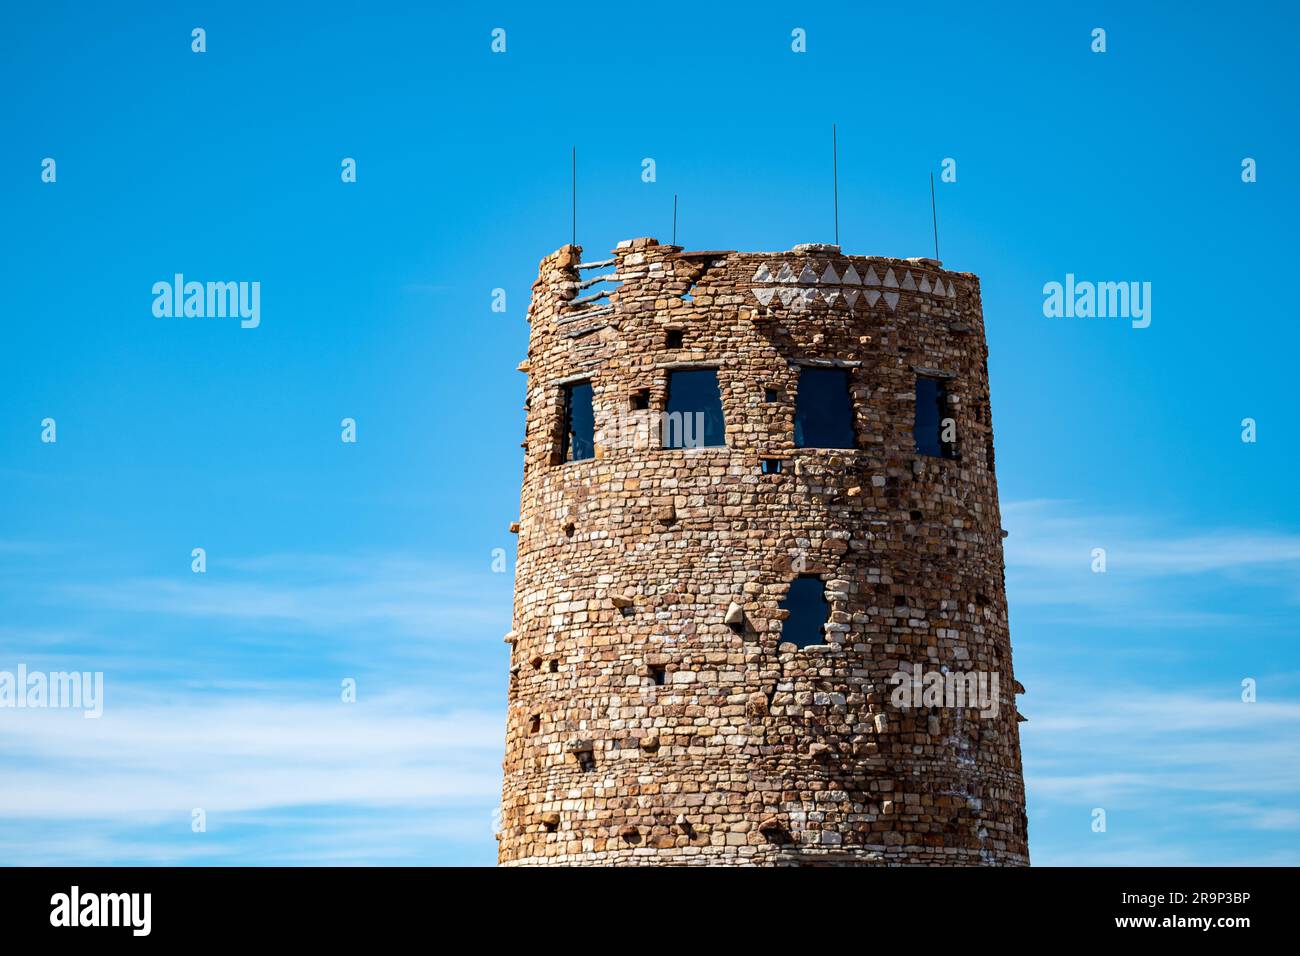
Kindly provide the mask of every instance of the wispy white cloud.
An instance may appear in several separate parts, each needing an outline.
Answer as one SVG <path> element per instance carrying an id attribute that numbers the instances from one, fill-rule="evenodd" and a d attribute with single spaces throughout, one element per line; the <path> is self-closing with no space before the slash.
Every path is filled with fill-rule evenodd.
<path id="1" fill-rule="evenodd" d="M 1243 703 L 1233 687 L 1167 690 L 1154 687 L 1107 688 L 1094 682 L 1030 685 L 1023 706 L 1034 715 L 1020 730 L 1031 809 L 1031 848 L 1037 819 L 1045 821 L 1051 862 L 1124 865 L 1123 861 L 1156 865 L 1182 846 L 1170 863 L 1262 863 L 1262 853 L 1285 850 L 1300 860 L 1300 813 L 1295 810 L 1300 789 L 1300 701 L 1288 699 Z M 1290 847 L 1258 842 L 1246 832 L 1288 832 Z M 1093 808 L 1104 808 L 1109 816 L 1108 832 L 1092 834 L 1089 824 Z M 1204 838 L 1208 828 L 1219 835 L 1207 848 Z M 1061 840 L 1062 829 L 1075 835 L 1073 840 Z"/>
<path id="2" fill-rule="evenodd" d="M 503 715 L 488 711 L 439 712 L 433 700 L 385 698 L 346 704 L 338 700 L 275 699 L 274 694 L 229 698 L 197 698 L 123 689 L 117 695 L 131 702 L 117 705 L 109 701 L 100 720 L 87 720 L 74 711 L 9 710 L 0 721 L 0 750 L 6 754 L 6 785 L 0 789 L 0 817 L 80 818 L 148 821 L 168 817 L 188 820 L 191 808 L 201 807 L 213 814 L 316 805 L 432 807 L 452 803 L 493 801 L 499 790 L 499 760 L 504 731 Z"/>
<path id="3" fill-rule="evenodd" d="M 1168 534 L 1152 528 L 1150 521 L 1127 515 L 1081 516 L 1068 511 L 1069 503 L 1047 499 L 1005 503 L 1002 508 L 1003 521 L 1010 533 L 1005 545 L 1007 567 L 1090 572 L 1091 552 L 1097 547 L 1106 548 L 1108 571 L 1144 576 L 1197 575 L 1241 569 L 1276 567 L 1300 571 L 1300 535 L 1227 529 L 1192 535 Z"/>
<path id="4" fill-rule="evenodd" d="M 1067 501 L 1027 501 L 1005 505 L 1007 581 L 1018 677 L 1029 687 L 1019 706 L 1030 720 L 1020 728 L 1031 820 L 1031 852 L 1040 864 L 1155 865 L 1296 863 L 1300 855 L 1300 700 L 1295 693 L 1295 582 L 1300 576 L 1300 535 L 1275 530 L 1217 529 L 1190 534 L 1150 517 L 1079 512 Z M 1241 678 L 1258 676 L 1258 702 L 1241 701 Z M 1094 834 L 1090 815 L 1095 807 L 1108 811 L 1108 830 Z M 1106 549 L 1106 574 L 1092 573 L 1093 548 Z"/>
<path id="5" fill-rule="evenodd" d="M 492 845 L 490 809 L 498 804 L 504 727 L 504 646 L 498 637 L 510 624 L 510 576 L 464 569 L 403 555 L 282 554 L 209 559 L 207 575 L 152 577 L 98 573 L 88 581 L 50 575 L 22 585 L 28 621 L 0 629 L 0 651 L 9 662 L 106 670 L 104 715 L 88 721 L 77 711 L 0 710 L 0 821 L 0 859 L 16 862 L 421 862 L 452 842 L 481 858 Z M 190 812 L 196 807 L 208 813 L 208 831 L 197 844 L 190 837 Z M 341 702 L 339 680 L 348 674 L 359 678 L 357 703 Z"/>
<path id="6" fill-rule="evenodd" d="M 481 573 L 450 570 L 444 565 L 397 557 L 376 557 L 369 560 L 323 556 L 274 556 L 209 563 L 207 574 L 181 578 L 133 577 L 94 584 L 68 584 L 57 588 L 56 598 L 84 605 L 132 613 L 150 613 L 186 618 L 235 619 L 272 625 L 337 630 L 381 626 L 400 634 L 427 637 L 444 634 L 452 629 L 508 623 L 508 610 L 503 614 L 501 600 L 509 601 L 510 578 L 489 573 L 486 560 Z"/>
<path id="7" fill-rule="evenodd" d="M 1195 628 L 1256 627 L 1262 619 L 1258 613 L 1245 613 L 1237 603 L 1206 600 L 1208 590 L 1244 585 L 1274 590 L 1282 603 L 1295 603 L 1300 579 L 1300 534 L 1227 529 L 1187 535 L 1158 528 L 1151 520 L 1125 515 L 1080 515 L 1071 511 L 1068 501 L 1036 500 L 1004 504 L 1002 522 L 1010 533 L 1005 543 L 1008 595 L 1012 608 L 1054 607 L 1054 621 L 1075 624 L 1123 624 L 1132 627 Z M 1097 548 L 1105 549 L 1106 573 L 1092 572 L 1093 552 Z"/>
<path id="8" fill-rule="evenodd" d="M 0 555 L 35 556 L 52 554 L 62 549 L 56 545 L 28 540 L 0 539 Z"/>

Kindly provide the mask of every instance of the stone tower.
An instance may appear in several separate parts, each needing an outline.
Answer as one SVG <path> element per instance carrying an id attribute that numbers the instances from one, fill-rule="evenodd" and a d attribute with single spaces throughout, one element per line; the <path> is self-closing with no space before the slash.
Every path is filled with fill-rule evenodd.
<path id="1" fill-rule="evenodd" d="M 784 253 L 689 251 L 644 238 L 621 242 L 609 260 L 583 263 L 580 247 L 566 246 L 542 261 L 529 313 L 525 456 L 511 653 L 499 862 L 503 864 L 1026 865 L 1027 827 L 1009 634 L 979 280 L 933 260 L 845 256 L 836 245 L 804 245 Z"/>

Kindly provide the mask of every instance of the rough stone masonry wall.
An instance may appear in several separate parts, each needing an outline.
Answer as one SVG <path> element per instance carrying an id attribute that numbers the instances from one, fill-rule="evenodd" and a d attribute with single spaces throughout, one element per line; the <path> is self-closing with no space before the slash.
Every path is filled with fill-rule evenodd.
<path id="1" fill-rule="evenodd" d="M 580 247 L 566 246 L 542 261 L 530 311 L 525 462 L 520 520 L 499 859 L 502 864 L 1028 864 L 1026 820 L 1005 594 L 1001 528 L 993 466 L 985 339 L 977 276 L 942 270 L 934 260 L 843 256 L 835 246 L 801 246 L 788 253 L 688 252 L 644 238 L 621 243 L 606 268 L 619 284 L 608 298 L 593 298 Z M 647 447 L 618 422 L 657 421 L 672 368 L 717 367 L 726 421 L 726 447 L 661 449 L 656 426 Z M 796 449 L 793 420 L 800 363 L 850 367 L 858 449 Z M 998 672 L 1002 705 L 994 719 L 968 709 L 893 707 L 888 676 L 915 663 L 930 669 Z M 912 434 L 917 372 L 946 375 L 959 440 L 957 461 L 916 455 Z M 823 646 L 780 648 L 781 602 L 799 569 L 822 576 L 832 611 Z M 582 378 L 592 381 L 598 433 L 595 459 L 562 463 L 562 385 Z M 630 412 L 632 394 L 649 389 L 649 409 Z M 759 473 L 764 458 L 785 460 L 781 474 Z M 683 331 L 681 348 L 665 347 L 669 329 Z"/>

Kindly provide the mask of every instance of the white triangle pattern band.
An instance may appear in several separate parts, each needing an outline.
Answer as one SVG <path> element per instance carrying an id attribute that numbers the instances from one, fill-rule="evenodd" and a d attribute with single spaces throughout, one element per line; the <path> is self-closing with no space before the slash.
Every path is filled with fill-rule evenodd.
<path id="1" fill-rule="evenodd" d="M 957 298 L 954 281 L 936 277 L 932 285 L 928 274 L 919 273 L 919 282 L 910 270 L 903 270 L 901 282 L 891 266 L 882 278 L 870 264 L 861 276 L 851 262 L 840 276 L 833 263 L 828 263 L 819 277 L 811 261 L 805 261 L 797 274 L 788 261 L 782 261 L 773 273 L 773 264 L 761 263 L 752 278 L 754 298 L 763 306 L 768 306 L 776 296 L 785 307 L 805 312 L 820 297 L 830 307 L 842 299 L 846 308 L 852 310 L 861 296 L 859 292 L 841 287 L 846 286 L 881 287 L 892 291 L 884 293 L 885 304 L 891 311 L 895 310 L 900 299 L 900 292 L 913 292 L 950 298 Z M 881 297 L 881 292 L 867 287 L 863 300 L 871 308 Z M 809 286 L 838 286 L 835 290 L 814 289 Z M 797 286 L 802 288 L 773 288 L 781 284 Z"/>

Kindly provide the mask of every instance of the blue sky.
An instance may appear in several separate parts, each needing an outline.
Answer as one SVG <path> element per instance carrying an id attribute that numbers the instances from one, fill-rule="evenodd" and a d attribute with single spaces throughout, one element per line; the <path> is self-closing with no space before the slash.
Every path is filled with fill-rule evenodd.
<path id="1" fill-rule="evenodd" d="M 282 11 L 265 4 L 48 4 L 9 9 L 0 36 L 5 144 L 0 153 L 0 251 L 8 293 L 0 343 L 0 668 L 104 670 L 105 716 L 0 709 L 0 863 L 492 863 L 502 730 L 520 454 L 527 297 L 539 259 L 569 239 L 569 148 L 579 149 L 578 239 L 596 259 L 623 237 L 671 235 L 673 193 L 680 194 L 679 240 L 692 248 L 770 250 L 832 238 L 829 126 L 838 123 L 841 244 L 852 254 L 932 255 L 928 175 L 953 157 L 958 181 L 938 184 L 941 258 L 982 278 L 1016 670 L 1029 692 L 1020 699 L 1032 856 L 1036 864 L 1300 864 L 1300 509 L 1294 493 L 1297 215 L 1294 8 L 1262 6 L 1232 17 L 1192 3 L 1008 8 L 715 5 L 665 13 L 636 4 L 441 10 L 422 3 Z M 261 282 L 261 324 L 153 317 L 151 286 L 180 272 L 193 279 Z M 1065 278 L 1152 283 L 1152 323 L 1043 317 L 1043 284 Z M 192 548 L 207 549 L 207 574 L 190 573 Z M 357 420 L 357 444 L 339 441 L 342 418 Z M 507 30 L 507 53 L 489 52 L 492 28 Z M 1241 182 L 1242 158 L 1258 160 L 1258 183 Z M 207 29 L 207 53 L 190 52 L 192 28 Z M 1107 53 L 1090 52 L 1092 28 L 1107 29 Z M 342 158 L 356 158 L 357 183 L 340 182 Z M 1242 418 L 1258 420 L 1258 442 L 1241 442 Z M 57 444 L 39 441 L 44 417 L 57 420 Z M 344 677 L 357 680 L 357 703 L 339 702 Z M 1107 549 L 1107 573 L 1090 572 L 1094 547 Z M 1239 700 L 1246 677 L 1259 682 L 1256 704 Z M 807 53 L 790 51 L 793 28 L 807 30 Z M 195 807 L 207 810 L 207 833 L 190 832 Z M 1107 832 L 1091 832 L 1094 807 L 1107 809 Z M 41 182 L 43 158 L 57 160 L 57 182 Z M 507 312 L 491 311 L 493 288 L 507 290 Z M 507 574 L 492 571 L 495 548 L 508 551 Z M 641 181 L 643 158 L 656 160 L 657 182 Z"/>

